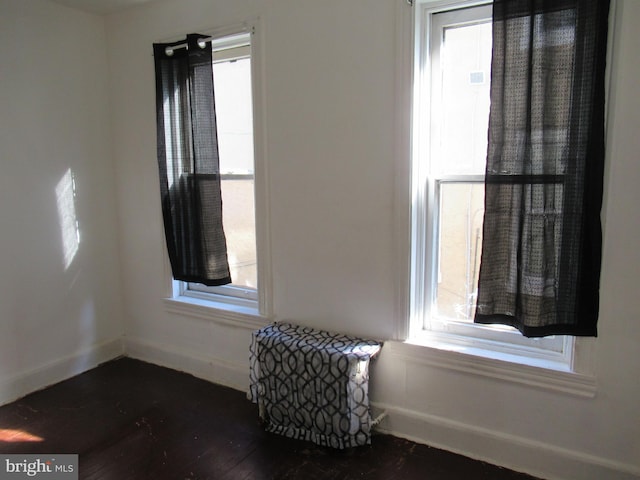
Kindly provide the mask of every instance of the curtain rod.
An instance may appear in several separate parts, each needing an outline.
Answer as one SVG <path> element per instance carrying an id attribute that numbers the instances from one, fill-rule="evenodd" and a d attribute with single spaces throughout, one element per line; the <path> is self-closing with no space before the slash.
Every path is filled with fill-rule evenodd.
<path id="1" fill-rule="evenodd" d="M 165 54 L 171 57 L 176 49 L 188 48 L 188 42 L 184 42 L 171 46 L 165 48 Z M 221 36 L 213 34 L 214 36 L 203 37 L 198 40 L 198 44 L 200 48 L 205 48 L 207 42 L 213 41 L 222 37 Z M 250 26 L 245 24 L 243 27 L 243 31 L 237 31 L 229 36 L 241 35 L 249 33 L 250 34 L 255 34 L 255 26 Z"/>
<path id="2" fill-rule="evenodd" d="M 188 43 L 184 42 L 170 47 L 166 47 L 165 50 L 165 54 L 168 56 L 172 56 L 174 52 L 174 50 L 179 49 L 186 48 L 188 47 Z M 212 41 L 214 37 L 204 37 L 198 40 L 198 46 L 201 48 L 205 48 L 207 42 Z"/>

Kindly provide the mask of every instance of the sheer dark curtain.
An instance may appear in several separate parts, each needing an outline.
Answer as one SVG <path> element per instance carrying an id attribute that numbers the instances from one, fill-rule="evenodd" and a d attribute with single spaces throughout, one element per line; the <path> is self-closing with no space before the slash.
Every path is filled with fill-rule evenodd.
<path id="1" fill-rule="evenodd" d="M 203 35 L 190 34 L 185 41 L 168 44 L 154 44 L 156 85 L 157 133 L 157 150 L 162 206 L 166 241 L 174 279 L 201 283 L 212 286 L 231 283 L 222 218 L 222 205 L 214 96 L 211 43 L 202 41 Z M 177 44 L 187 44 L 180 49 Z M 171 49 L 168 55 L 167 46 Z"/>
<path id="2" fill-rule="evenodd" d="M 475 322 L 513 325 L 526 336 L 534 337 L 558 334 L 596 336 L 599 305 L 599 285 L 601 254 L 601 212 L 604 153 L 604 86 L 609 0 L 494 0 L 493 5 L 493 47 L 489 141 L 486 176 L 484 232 Z"/>

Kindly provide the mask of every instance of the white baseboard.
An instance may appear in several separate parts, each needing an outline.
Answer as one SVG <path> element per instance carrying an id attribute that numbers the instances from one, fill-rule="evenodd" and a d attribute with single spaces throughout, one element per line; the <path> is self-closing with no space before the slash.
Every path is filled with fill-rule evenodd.
<path id="1" fill-rule="evenodd" d="M 130 338 L 124 338 L 124 353 L 129 357 L 188 373 L 199 378 L 221 385 L 230 387 L 244 392 L 248 391 L 249 383 L 249 375 L 248 366 L 233 363 L 211 356 L 206 357 L 177 349 L 169 346 Z"/>
<path id="2" fill-rule="evenodd" d="M 87 348 L 73 354 L 25 371 L 0 382 L 0 405 L 11 402 L 33 392 L 55 384 L 91 369 L 102 363 L 109 361 L 123 354 L 123 342 L 119 338 Z"/>
<path id="3" fill-rule="evenodd" d="M 502 433 L 411 410 L 380 403 L 372 403 L 373 411 L 386 411 L 387 415 L 377 428 L 378 431 L 407 439 L 521 472 L 549 480 L 640 480 L 640 470 L 636 466 L 615 462 L 607 459 L 553 446 L 525 438 Z"/>

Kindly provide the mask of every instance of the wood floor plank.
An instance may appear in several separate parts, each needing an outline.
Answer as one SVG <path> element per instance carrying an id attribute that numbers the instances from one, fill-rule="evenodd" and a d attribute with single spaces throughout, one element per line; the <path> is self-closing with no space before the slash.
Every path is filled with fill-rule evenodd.
<path id="1" fill-rule="evenodd" d="M 336 479 L 433 480 L 526 480 L 532 477 L 388 435 L 374 435 L 372 445 L 341 451 L 266 433 L 259 424 L 256 406 L 249 402 L 243 393 L 198 379 L 190 375 L 127 358 L 121 358 L 66 381 L 30 395 L 0 408 L 0 430 L 6 438 L 41 441 L 0 441 L 0 453 L 78 453 L 80 478 L 87 480 L 182 480 L 186 479 L 241 480 L 295 479 L 316 480 Z"/>

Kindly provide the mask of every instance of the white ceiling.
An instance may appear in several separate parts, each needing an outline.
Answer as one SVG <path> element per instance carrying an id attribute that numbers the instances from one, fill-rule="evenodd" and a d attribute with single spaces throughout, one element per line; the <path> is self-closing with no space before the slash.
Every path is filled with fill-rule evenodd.
<path id="1" fill-rule="evenodd" d="M 108 14 L 117 12 L 142 4 L 155 0 L 51 0 L 56 3 L 92 13 L 99 14 Z"/>

